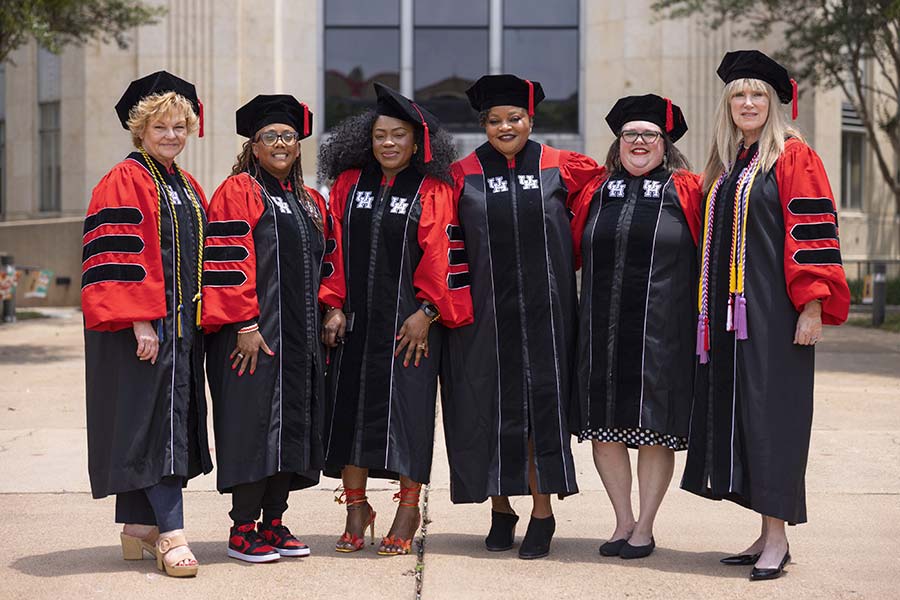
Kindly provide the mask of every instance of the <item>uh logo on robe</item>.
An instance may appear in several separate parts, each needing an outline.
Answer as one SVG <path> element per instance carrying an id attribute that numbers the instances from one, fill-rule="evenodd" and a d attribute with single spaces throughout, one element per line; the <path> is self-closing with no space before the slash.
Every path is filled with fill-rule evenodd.
<path id="1" fill-rule="evenodd" d="M 357 191 L 354 199 L 356 203 L 356 208 L 361 209 L 372 209 L 372 205 L 374 200 L 374 195 L 372 191 Z"/>
<path id="2" fill-rule="evenodd" d="M 286 214 L 292 214 L 288 203 L 281 197 L 272 197 L 272 200 L 276 205 L 281 213 Z"/>
<path id="3" fill-rule="evenodd" d="M 626 185 L 625 181 L 621 180 L 610 180 L 608 184 L 608 192 L 610 198 L 624 198 L 625 196 Z"/>
<path id="4" fill-rule="evenodd" d="M 496 177 L 491 177 L 487 179 L 487 183 L 491 189 L 492 193 L 499 193 L 508 191 L 508 183 L 506 179 L 501 176 Z"/>
<path id="5" fill-rule="evenodd" d="M 390 203 L 390 212 L 394 214 L 406 214 L 409 203 L 407 199 L 395 196 L 392 196 Z"/>
<path id="6" fill-rule="evenodd" d="M 644 198 L 659 198 L 662 186 L 662 182 L 653 180 L 644 180 L 643 182 Z"/>

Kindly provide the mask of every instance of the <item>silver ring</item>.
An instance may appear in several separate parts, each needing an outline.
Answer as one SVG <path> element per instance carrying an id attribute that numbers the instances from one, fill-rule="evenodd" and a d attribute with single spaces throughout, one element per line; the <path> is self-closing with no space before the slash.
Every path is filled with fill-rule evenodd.
<path id="1" fill-rule="evenodd" d="M 237 356 L 242 359 L 246 356 L 242 353 L 238 352 L 237 355 Z"/>
<path id="2" fill-rule="evenodd" d="M 422 342 L 418 344 L 418 348 L 422 350 L 424 350 L 426 347 L 426 343 L 424 342 Z"/>

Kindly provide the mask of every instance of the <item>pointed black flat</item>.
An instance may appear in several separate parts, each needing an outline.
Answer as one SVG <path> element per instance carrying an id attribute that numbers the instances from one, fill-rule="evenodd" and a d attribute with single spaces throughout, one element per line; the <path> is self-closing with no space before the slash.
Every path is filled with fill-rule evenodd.
<path id="1" fill-rule="evenodd" d="M 781 577 L 784 573 L 784 566 L 789 563 L 791 558 L 788 550 L 784 556 L 781 562 L 777 568 L 762 568 L 762 569 L 754 567 L 751 572 L 749 578 L 752 581 L 775 579 Z"/>
<path id="2" fill-rule="evenodd" d="M 614 556 L 618 556 L 622 548 L 627 542 L 627 537 L 612 541 L 608 541 L 599 547 L 599 553 L 604 556 L 610 557 Z"/>
<path id="3" fill-rule="evenodd" d="M 519 519 L 517 515 L 510 513 L 497 512 L 492 510 L 492 522 L 490 531 L 488 535 L 485 539 L 485 546 L 488 551 L 497 552 L 509 550 L 513 547 L 514 541 L 515 527 Z"/>
<path id="4" fill-rule="evenodd" d="M 731 566 L 747 566 L 755 564 L 762 553 L 756 553 L 754 554 L 743 554 L 730 556 L 720 559 L 720 563 Z"/>

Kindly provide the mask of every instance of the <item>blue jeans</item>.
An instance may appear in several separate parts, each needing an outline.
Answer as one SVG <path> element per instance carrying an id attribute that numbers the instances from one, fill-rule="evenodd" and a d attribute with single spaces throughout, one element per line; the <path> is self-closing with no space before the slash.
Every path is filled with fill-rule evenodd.
<path id="1" fill-rule="evenodd" d="M 179 476 L 169 476 L 161 479 L 159 483 L 147 488 L 116 494 L 116 522 L 128 524 L 156 525 L 161 533 L 183 528 L 183 497 L 182 492 L 183 478 Z"/>

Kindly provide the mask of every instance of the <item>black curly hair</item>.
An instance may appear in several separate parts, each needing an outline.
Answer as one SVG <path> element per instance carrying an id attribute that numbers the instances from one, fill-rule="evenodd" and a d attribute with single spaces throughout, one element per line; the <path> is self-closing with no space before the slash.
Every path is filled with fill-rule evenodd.
<path id="1" fill-rule="evenodd" d="M 349 169 L 362 168 L 377 164 L 373 151 L 372 138 L 372 128 L 379 115 L 373 109 L 364 113 L 347 118 L 331 129 L 328 140 L 320 146 L 318 156 L 318 177 L 320 182 L 333 181 L 343 172 Z M 432 159 L 428 164 L 424 163 L 423 140 L 424 135 L 422 127 L 414 127 L 415 143 L 421 149 L 412 156 L 412 163 L 418 172 L 435 177 L 451 184 L 450 165 L 456 158 L 456 150 L 452 137 L 443 129 L 430 132 Z"/>

